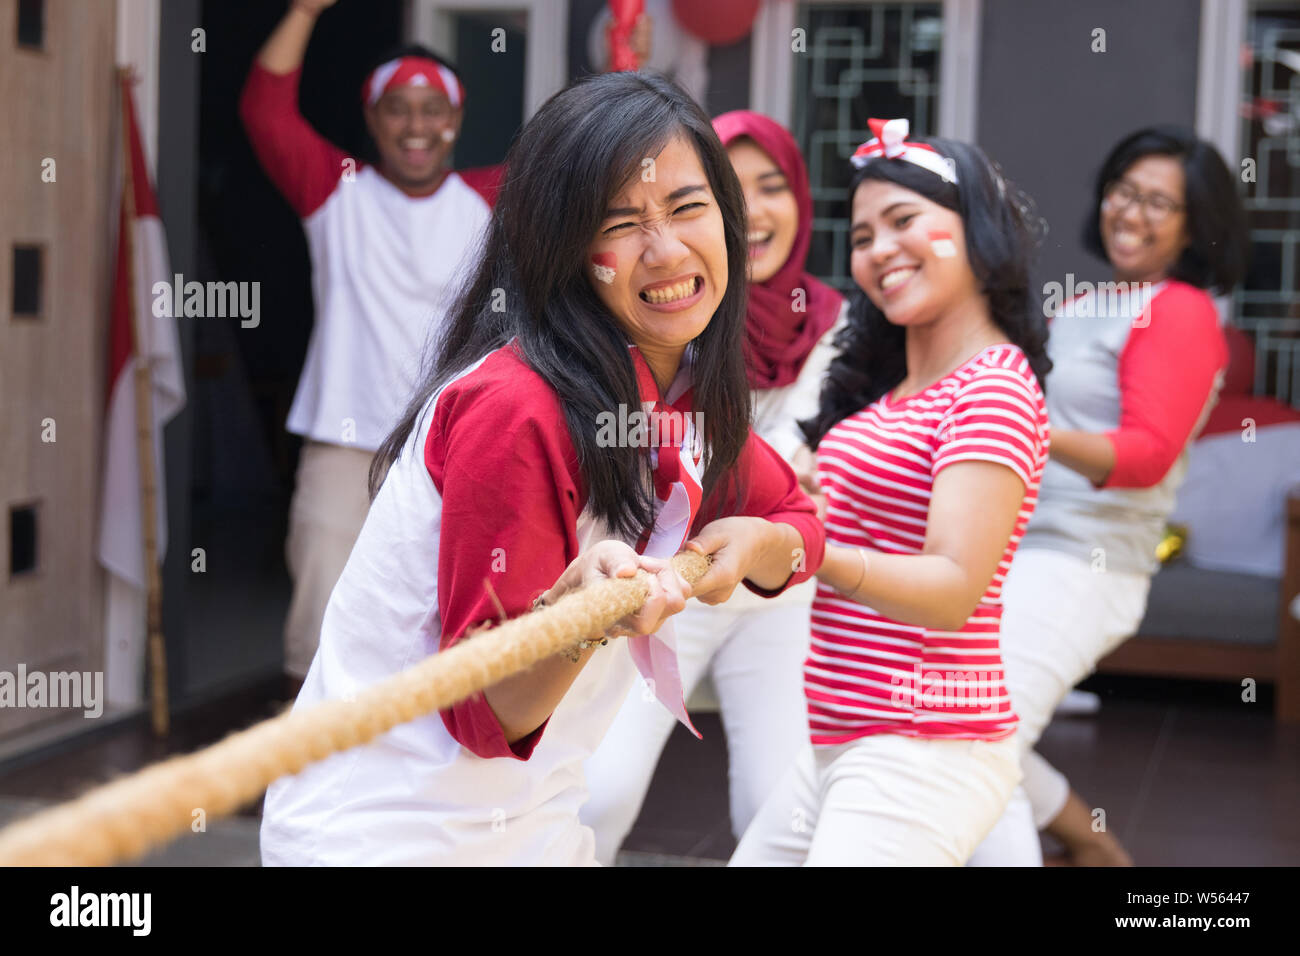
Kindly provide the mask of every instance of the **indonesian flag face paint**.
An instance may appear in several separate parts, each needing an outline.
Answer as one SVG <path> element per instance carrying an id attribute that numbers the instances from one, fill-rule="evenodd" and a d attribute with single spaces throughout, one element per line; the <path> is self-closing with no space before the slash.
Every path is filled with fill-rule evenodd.
<path id="1" fill-rule="evenodd" d="M 957 254 L 956 244 L 950 232 L 932 230 L 927 233 L 932 251 L 937 258 L 955 258 Z"/>
<path id="2" fill-rule="evenodd" d="M 591 256 L 591 262 L 593 274 L 596 279 L 608 285 L 613 283 L 616 273 L 617 257 L 612 253 L 598 253 Z"/>
<path id="3" fill-rule="evenodd" d="M 373 106 L 387 91 L 404 86 L 418 86 L 431 87 L 446 95 L 451 106 L 456 109 L 463 104 L 464 92 L 454 73 L 446 67 L 430 59 L 416 56 L 407 56 L 388 61 L 375 69 L 363 84 L 363 100 L 367 106 Z"/>

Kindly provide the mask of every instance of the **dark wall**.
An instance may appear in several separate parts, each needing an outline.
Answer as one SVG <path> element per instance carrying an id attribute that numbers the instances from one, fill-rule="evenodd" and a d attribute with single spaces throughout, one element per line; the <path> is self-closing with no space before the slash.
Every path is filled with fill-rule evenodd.
<path id="1" fill-rule="evenodd" d="M 156 192 L 167 239 L 173 273 L 196 275 L 197 215 L 198 117 L 194 107 L 198 99 L 201 54 L 192 51 L 191 31 L 200 24 L 200 0 L 173 0 L 162 5 L 159 41 L 159 100 Z M 164 441 L 169 545 L 163 570 L 164 626 L 169 660 L 169 698 L 174 702 L 190 689 L 183 648 L 188 632 L 187 596 L 190 579 L 192 448 L 194 405 L 190 400 L 166 428 Z M 177 322 L 187 396 L 194 395 L 193 364 L 195 330 L 192 322 Z"/>
<path id="2" fill-rule="evenodd" d="M 1036 271 L 1038 289 L 1046 281 L 1064 282 L 1067 271 L 1092 282 L 1108 276 L 1106 264 L 1084 252 L 1080 238 L 1084 216 L 1089 212 L 1094 177 L 1109 149 L 1124 135 L 1144 125 L 1161 122 L 1194 126 L 1200 0 L 1090 0 L 1085 4 L 1023 0 L 984 0 L 979 71 L 977 141 L 1035 201 L 1051 228 Z M 1091 52 L 1093 29 L 1105 28 L 1106 53 Z"/>
<path id="3" fill-rule="evenodd" d="M 284 417 L 304 358 L 312 317 L 309 260 L 300 221 L 264 174 L 251 149 L 237 115 L 238 96 L 257 51 L 285 13 L 285 4 L 250 0 L 223 0 L 203 3 L 203 25 L 207 32 L 208 52 L 202 56 L 200 115 L 199 226 L 215 274 L 204 279 L 261 281 L 261 312 L 270 318 L 255 328 L 241 329 L 232 339 L 260 402 L 265 440 L 274 446 L 281 479 L 292 473 L 282 448 Z M 401 40 L 401 4 L 389 0 L 379 3 L 341 3 L 321 16 L 307 49 L 300 87 L 300 110 L 319 133 L 354 156 L 371 156 L 360 100 L 360 88 L 370 65 Z M 198 342 L 199 357 L 225 348 L 225 342 Z"/>
<path id="4" fill-rule="evenodd" d="M 525 33 L 513 28 L 510 18 L 476 14 L 456 16 L 456 53 L 454 61 L 466 90 L 466 107 L 463 114 L 461 131 L 453 157 L 453 168 L 460 169 L 495 165 L 502 162 L 522 122 L 524 106 L 525 65 L 529 40 Z M 493 51 L 493 31 L 498 28 L 505 29 L 505 55 Z M 446 56 L 448 51 L 434 51 Z"/>
<path id="5" fill-rule="evenodd" d="M 716 116 L 732 110 L 749 108 L 752 38 L 747 34 L 741 41 L 724 46 L 710 46 L 708 57 L 709 77 L 705 108 L 709 115 Z"/>
<path id="6" fill-rule="evenodd" d="M 567 49 L 567 74 L 570 81 L 595 71 L 588 57 L 587 38 L 592 22 L 605 6 L 605 0 L 570 0 L 569 11 Z"/>
<path id="7" fill-rule="evenodd" d="M 173 702 L 177 708 L 278 667 L 281 629 L 289 593 L 283 562 L 283 542 L 298 442 L 284 430 L 285 418 L 300 370 L 313 317 L 309 262 L 301 221 L 263 174 L 238 120 L 237 101 L 254 56 L 286 10 L 286 3 L 261 0 L 168 0 L 162 7 L 158 188 L 174 269 L 200 281 L 256 282 L 260 285 L 260 324 L 246 329 L 234 320 L 209 318 L 178 321 L 188 378 L 187 408 L 167 432 L 171 529 L 165 591 L 165 612 Z M 401 41 L 402 4 L 397 0 L 368 3 L 348 0 L 323 14 L 307 49 L 298 102 L 303 115 L 321 134 L 355 156 L 369 152 L 360 102 L 361 83 L 370 63 Z M 190 31 L 200 25 L 206 32 L 206 52 L 191 52 Z M 190 550 L 205 549 L 206 572 L 191 573 Z"/>

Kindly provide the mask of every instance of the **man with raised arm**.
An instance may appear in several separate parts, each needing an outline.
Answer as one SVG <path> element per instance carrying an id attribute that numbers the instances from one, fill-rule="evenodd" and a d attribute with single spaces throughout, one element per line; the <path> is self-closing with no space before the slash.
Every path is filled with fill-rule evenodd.
<path id="1" fill-rule="evenodd" d="M 291 506 L 286 555 L 294 593 L 285 629 L 285 669 L 294 693 L 313 660 L 327 603 L 369 509 L 366 478 L 372 455 L 397 421 L 416 384 L 422 353 L 443 318 L 490 214 L 500 169 L 454 172 L 448 166 L 462 120 L 465 92 L 453 67 L 427 49 L 411 45 L 382 60 L 368 75 L 360 95 L 365 121 L 379 158 L 377 165 L 363 164 L 318 134 L 298 111 L 298 89 L 304 55 L 318 16 L 336 0 L 295 0 L 257 55 L 240 98 L 240 115 L 252 145 L 268 176 L 303 221 L 311 259 L 315 322 L 286 427 L 304 439 Z"/>

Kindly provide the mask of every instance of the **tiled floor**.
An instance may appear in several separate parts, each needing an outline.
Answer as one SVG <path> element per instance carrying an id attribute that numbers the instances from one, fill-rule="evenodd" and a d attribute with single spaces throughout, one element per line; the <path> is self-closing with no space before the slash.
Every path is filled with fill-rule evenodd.
<path id="1" fill-rule="evenodd" d="M 1055 720 L 1039 751 L 1070 777 L 1090 805 L 1106 809 L 1109 824 L 1140 865 L 1298 865 L 1300 854 L 1300 727 L 1280 727 L 1272 721 L 1268 702 L 1242 704 L 1231 685 L 1192 685 L 1095 678 L 1091 686 L 1104 696 L 1099 714 Z M 680 728 L 668 743 L 641 815 L 620 856 L 622 866 L 707 865 L 725 860 L 733 849 L 726 790 L 725 739 L 717 714 L 700 714 L 695 721 L 705 740 L 697 741 Z M 22 766 L 0 767 L 0 824 L 32 808 L 76 795 L 86 787 L 170 754 L 195 748 L 275 712 L 274 685 L 266 684 L 175 718 L 172 738 L 164 744 L 152 739 L 142 719 Z M 143 861 L 147 865 L 256 865 L 257 804 L 230 820 L 209 822 L 206 833 L 190 834 Z"/>
<path id="2" fill-rule="evenodd" d="M 231 818 L 211 821 L 203 832 L 186 834 L 136 862 L 141 866 L 260 866 L 258 839 L 259 821 L 255 818 L 238 816 Z M 47 806 L 49 801 L 22 799 L 0 796 L 0 826 Z"/>
<path id="3" fill-rule="evenodd" d="M 1119 837 L 1139 865 L 1300 865 L 1300 726 L 1282 727 L 1273 722 L 1269 702 L 1243 703 L 1233 685 L 1141 681 L 1095 677 L 1087 686 L 1103 695 L 1103 706 L 1097 715 L 1056 719 L 1040 742 L 1039 752 L 1067 775 L 1090 806 L 1106 810 L 1109 829 Z M 717 715 L 707 714 L 694 721 L 706 739 L 696 742 L 680 727 L 665 750 L 641 816 L 625 844 L 625 850 L 724 859 L 734 848 L 727 809 L 724 736 Z"/>

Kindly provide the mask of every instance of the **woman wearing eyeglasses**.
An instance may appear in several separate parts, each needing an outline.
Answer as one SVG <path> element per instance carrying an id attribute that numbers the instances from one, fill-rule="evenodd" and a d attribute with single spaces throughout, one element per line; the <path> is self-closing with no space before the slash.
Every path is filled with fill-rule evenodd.
<path id="1" fill-rule="evenodd" d="M 1085 226 L 1085 245 L 1112 265 L 1115 280 L 1061 305 L 1051 323 L 1048 350 L 1054 365 L 1046 391 L 1053 438 L 1035 513 L 1005 583 L 1002 645 L 1008 686 L 1019 721 L 1024 788 L 970 861 L 976 865 L 1034 865 L 1042 862 L 1036 830 L 1045 828 L 1064 843 L 1072 861 L 1082 865 L 1132 865 L 1126 852 L 1059 773 L 1031 750 L 1064 695 L 1125 639 L 1135 633 L 1143 617 L 1151 578 L 1158 568 L 1155 551 L 1186 470 L 1187 451 L 1215 400 L 1228 352 L 1209 290 L 1225 295 L 1244 272 L 1247 237 L 1233 177 L 1214 147 L 1181 128 L 1153 127 L 1124 138 L 1107 157 L 1096 182 L 1096 210 Z"/>

